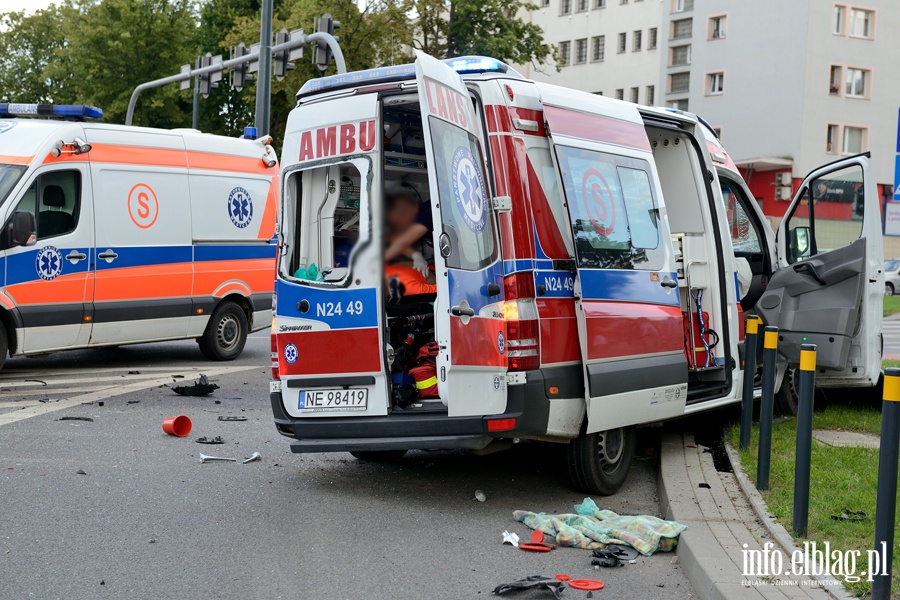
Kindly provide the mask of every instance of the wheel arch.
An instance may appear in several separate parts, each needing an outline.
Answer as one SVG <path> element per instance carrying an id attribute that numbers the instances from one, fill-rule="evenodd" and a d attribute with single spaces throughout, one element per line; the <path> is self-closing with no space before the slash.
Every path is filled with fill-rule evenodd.
<path id="1" fill-rule="evenodd" d="M 7 336 L 9 356 L 15 354 L 18 348 L 18 341 L 16 324 L 17 320 L 13 315 L 12 311 L 3 306 L 0 306 L 0 326 L 4 326 Z"/>

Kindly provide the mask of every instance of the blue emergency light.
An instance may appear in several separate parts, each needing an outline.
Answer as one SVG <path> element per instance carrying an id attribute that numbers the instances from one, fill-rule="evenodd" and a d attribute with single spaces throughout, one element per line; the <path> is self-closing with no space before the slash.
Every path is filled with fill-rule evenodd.
<path id="1" fill-rule="evenodd" d="M 103 114 L 102 110 L 93 106 L 81 105 L 26 104 L 8 103 L 0 103 L 0 117 L 34 117 L 57 118 L 72 120 L 83 120 L 88 118 L 97 119 L 101 118 Z"/>
<path id="2" fill-rule="evenodd" d="M 349 87 L 358 87 L 380 83 L 394 82 L 415 78 L 415 64 L 405 64 L 403 65 L 383 67 L 313 79 L 307 81 L 297 94 L 298 98 L 312 94 L 336 90 Z M 523 78 L 520 74 L 501 61 L 492 58 L 477 56 L 463 56 L 442 61 L 460 74 L 474 74 L 492 72 L 501 73 L 518 78 Z"/>

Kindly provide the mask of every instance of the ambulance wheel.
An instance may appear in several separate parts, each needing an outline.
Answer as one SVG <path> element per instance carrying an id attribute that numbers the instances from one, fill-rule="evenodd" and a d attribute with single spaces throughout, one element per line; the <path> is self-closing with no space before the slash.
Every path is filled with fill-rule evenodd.
<path id="1" fill-rule="evenodd" d="M 625 481 L 635 454 L 636 432 L 634 426 L 587 434 L 583 433 L 569 444 L 567 450 L 567 464 L 569 476 L 574 486 L 581 492 L 600 495 L 611 495 L 616 493 Z"/>
<path id="2" fill-rule="evenodd" d="M 204 356 L 211 360 L 224 361 L 234 360 L 240 355 L 246 343 L 248 332 L 248 323 L 246 314 L 240 306 L 230 301 L 225 301 L 218 305 L 212 314 L 202 337 L 198 339 L 200 349 Z"/>
<path id="3" fill-rule="evenodd" d="M 384 450 L 382 451 L 351 451 L 350 454 L 359 460 L 370 462 L 383 463 L 395 462 L 405 456 L 408 450 Z"/>
<path id="4" fill-rule="evenodd" d="M 6 329 L 4 325 L 0 322 L 0 370 L 2 370 L 7 358 L 9 349 L 8 345 L 8 341 Z"/>

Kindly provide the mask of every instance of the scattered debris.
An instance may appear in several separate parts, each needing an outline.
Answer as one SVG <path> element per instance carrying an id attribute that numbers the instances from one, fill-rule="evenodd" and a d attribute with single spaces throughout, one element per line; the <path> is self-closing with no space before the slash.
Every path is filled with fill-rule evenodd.
<path id="1" fill-rule="evenodd" d="M 165 433 L 178 437 L 185 437 L 191 432 L 192 424 L 190 418 L 185 415 L 178 415 L 178 416 L 167 418 L 163 421 L 162 428 Z"/>
<path id="2" fill-rule="evenodd" d="M 664 588 L 665 586 L 665 584 L 661 583 L 659 583 L 655 585 L 657 586 L 655 587 Z"/>
<path id="3" fill-rule="evenodd" d="M 173 375 L 171 376 L 173 380 L 182 379 L 186 376 L 182 375 Z"/>
<path id="4" fill-rule="evenodd" d="M 591 566 L 609 568 L 616 567 L 620 567 L 624 566 L 620 559 L 616 554 L 605 549 L 595 549 L 592 553 Z"/>
<path id="5" fill-rule="evenodd" d="M 248 463 L 261 461 L 262 458 L 260 453 L 259 452 L 255 452 L 249 457 L 245 458 L 242 462 L 242 464 L 248 464 Z"/>
<path id="6" fill-rule="evenodd" d="M 83 475 L 87 475 L 87 473 L 82 469 L 78 469 L 76 472 L 76 474 Z"/>
<path id="7" fill-rule="evenodd" d="M 711 485 L 705 482 L 702 482 L 698 484 L 698 487 L 704 489 L 711 489 Z"/>
<path id="8" fill-rule="evenodd" d="M 568 581 L 568 585 L 574 589 L 586 591 L 594 591 L 601 590 L 604 588 L 604 584 L 601 580 L 587 579 L 577 579 Z"/>
<path id="9" fill-rule="evenodd" d="M 550 545 L 541 543 L 521 543 L 519 546 L 520 550 L 532 552 L 550 552 L 555 546 L 551 547 Z"/>
<path id="10" fill-rule="evenodd" d="M 149 542 L 150 544 L 154 544 L 158 541 L 155 539 L 150 539 Z"/>
<path id="11" fill-rule="evenodd" d="M 834 514 L 830 516 L 834 520 L 857 521 L 862 521 L 868 518 L 868 514 L 863 511 L 851 511 L 850 509 L 844 508 L 840 514 Z"/>
<path id="12" fill-rule="evenodd" d="M 631 562 L 636 562 L 634 561 L 640 554 L 635 548 L 628 546 L 617 544 L 611 544 L 605 549 L 613 554 L 621 560 L 627 560 Z"/>
<path id="13" fill-rule="evenodd" d="M 538 575 L 532 575 L 523 579 L 499 585 L 491 592 L 496 595 L 501 595 L 510 592 L 515 592 L 532 589 L 546 589 L 558 600 L 565 585 L 562 581 Z"/>
<path id="14" fill-rule="evenodd" d="M 210 383 L 206 375 L 201 373 L 199 378 L 193 385 L 173 386 L 171 389 L 177 394 L 184 396 L 206 396 L 214 391 L 220 387 L 214 383 Z"/>
<path id="15" fill-rule="evenodd" d="M 214 403 L 217 404 L 221 404 L 221 401 L 219 400 L 214 400 Z"/>
<path id="16" fill-rule="evenodd" d="M 236 422 L 247 421 L 247 417 L 235 416 L 219 416 L 218 419 L 219 421 L 232 422 Z"/>
<path id="17" fill-rule="evenodd" d="M 98 406 L 102 407 L 106 404 L 102 401 L 98 401 Z"/>
<path id="18" fill-rule="evenodd" d="M 221 436 L 209 437 L 204 436 L 194 440 L 198 443 L 203 444 L 223 444 L 224 442 Z"/>
<path id="19" fill-rule="evenodd" d="M 45 386 L 47 386 L 48 385 L 46 381 L 41 380 L 37 379 L 27 379 L 23 381 L 26 382 L 35 383 L 39 383 Z"/>
<path id="20" fill-rule="evenodd" d="M 60 421 L 81 421 L 92 422 L 95 420 L 89 417 L 75 416 L 64 416 L 57 419 Z"/>
<path id="21" fill-rule="evenodd" d="M 474 495 L 473 500 L 476 500 L 480 502 L 485 502 L 487 498 L 483 491 L 479 489 L 474 492 Z"/>
<path id="22" fill-rule="evenodd" d="M 130 375 L 140 375 L 141 373 L 141 372 L 137 370 L 132 370 L 134 371 L 128 371 L 127 374 Z"/>
<path id="23" fill-rule="evenodd" d="M 200 456 L 200 462 L 202 463 L 224 462 L 236 462 L 236 458 L 230 458 L 210 456 L 205 455 L 201 453 Z"/>
<path id="24" fill-rule="evenodd" d="M 572 578 L 567 574 L 558 574 L 553 577 L 556 579 L 565 582 L 570 580 Z"/>
<path id="25" fill-rule="evenodd" d="M 511 533 L 505 530 L 502 534 L 502 544 L 509 544 L 515 547 L 519 547 L 519 536 L 515 533 Z"/>
<path id="26" fill-rule="evenodd" d="M 140 403 L 140 400 L 131 400 L 126 402 L 128 403 L 126 404 L 135 404 Z"/>

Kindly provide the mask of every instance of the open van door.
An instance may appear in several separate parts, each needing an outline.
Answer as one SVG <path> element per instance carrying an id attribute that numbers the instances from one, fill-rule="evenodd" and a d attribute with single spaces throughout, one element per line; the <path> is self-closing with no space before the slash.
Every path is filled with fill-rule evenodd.
<path id="1" fill-rule="evenodd" d="M 804 179 L 777 232 L 778 265 L 757 305 L 757 310 L 766 324 L 779 326 L 778 352 L 793 366 L 798 366 L 801 344 L 812 343 L 817 345 L 817 384 L 823 387 L 872 386 L 878 382 L 882 355 L 883 249 L 879 201 L 869 153 L 840 160 L 816 169 Z"/>
<path id="2" fill-rule="evenodd" d="M 499 414 L 506 410 L 506 374 L 507 366 L 506 327 L 497 303 L 502 301 L 502 273 L 499 250 L 479 123 L 470 94 L 458 73 L 445 64 L 417 51 L 416 70 L 419 99 L 421 105 L 434 227 L 435 266 L 438 289 L 435 311 L 435 334 L 441 350 L 437 360 L 439 394 L 448 407 L 449 417 Z"/>

